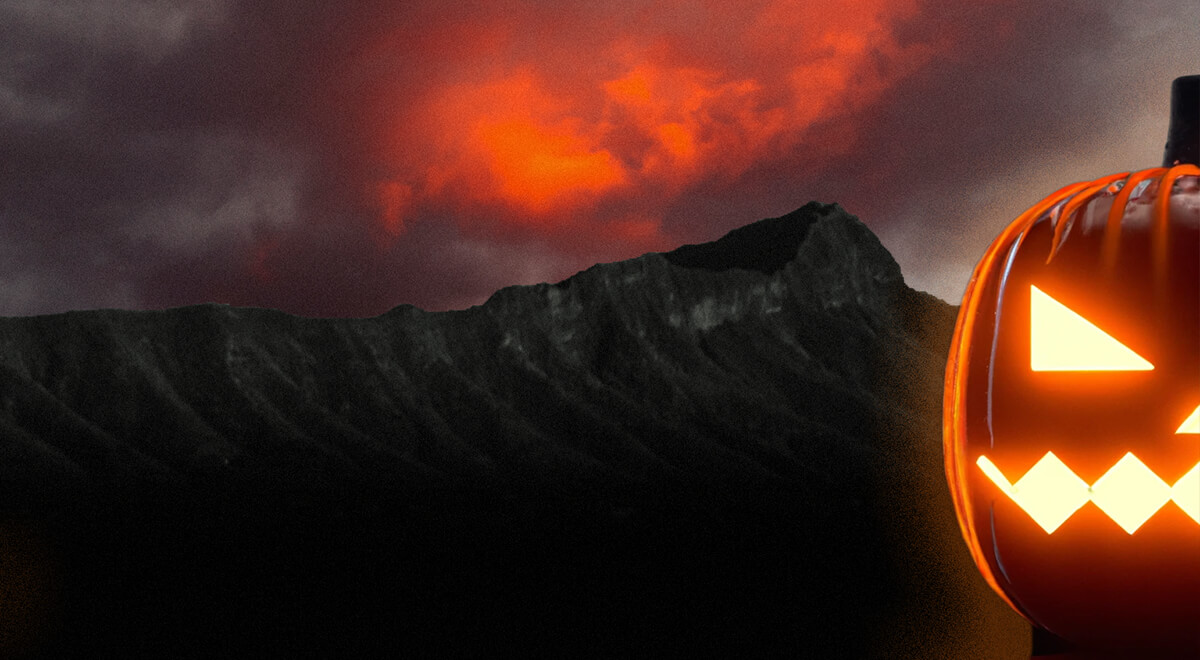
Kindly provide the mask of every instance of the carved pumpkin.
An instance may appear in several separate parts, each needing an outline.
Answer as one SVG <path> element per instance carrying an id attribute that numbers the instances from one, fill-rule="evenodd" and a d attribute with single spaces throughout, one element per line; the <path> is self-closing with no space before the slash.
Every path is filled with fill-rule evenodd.
<path id="1" fill-rule="evenodd" d="M 1200 657 L 1200 170 L 1192 163 L 1113 175 L 1063 188 L 1022 214 L 995 240 L 978 265 L 964 296 L 947 366 L 944 426 L 946 470 L 960 525 L 976 565 L 992 588 L 1032 623 L 1080 649 L 1130 650 Z"/>

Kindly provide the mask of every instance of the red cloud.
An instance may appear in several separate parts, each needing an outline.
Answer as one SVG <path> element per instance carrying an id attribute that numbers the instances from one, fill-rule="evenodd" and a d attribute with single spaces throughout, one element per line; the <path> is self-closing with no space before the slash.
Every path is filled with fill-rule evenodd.
<path id="1" fill-rule="evenodd" d="M 623 242 L 637 235 L 644 247 L 665 242 L 650 214 L 698 181 L 733 181 L 757 163 L 777 159 L 822 139 L 808 130 L 825 119 L 858 111 L 929 60 L 936 51 L 927 44 L 900 44 L 890 29 L 914 11 L 913 3 L 845 1 L 815 8 L 810 3 L 778 0 L 730 7 L 720 3 L 669 3 L 644 6 L 628 24 L 582 18 L 577 24 L 539 13 L 481 16 L 446 29 L 451 35 L 486 35 L 482 48 L 454 48 L 442 78 L 399 106 L 389 125 L 374 128 L 389 137 L 381 166 L 394 174 L 382 182 L 373 182 L 385 235 L 398 236 L 406 220 L 424 201 L 459 207 L 465 225 L 484 208 L 493 208 L 489 222 L 531 228 L 551 235 L 566 227 Z M 604 210 L 606 202 L 640 198 L 650 199 L 635 218 Z M 824 152 L 848 150 L 851 136 L 842 131 L 836 144 L 819 145 Z"/>

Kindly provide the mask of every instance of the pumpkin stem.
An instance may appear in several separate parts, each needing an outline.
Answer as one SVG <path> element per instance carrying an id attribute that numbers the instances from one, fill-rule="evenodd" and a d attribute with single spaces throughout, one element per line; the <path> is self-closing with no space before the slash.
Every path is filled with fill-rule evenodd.
<path id="1" fill-rule="evenodd" d="M 1200 74 L 1177 77 L 1172 83 L 1170 121 L 1162 165 L 1167 168 L 1177 164 L 1200 164 Z"/>

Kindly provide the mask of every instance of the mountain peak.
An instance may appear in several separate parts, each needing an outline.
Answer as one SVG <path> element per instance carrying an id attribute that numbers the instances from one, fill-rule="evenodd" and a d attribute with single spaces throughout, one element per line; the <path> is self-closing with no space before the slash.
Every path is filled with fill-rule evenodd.
<path id="1" fill-rule="evenodd" d="M 667 261 L 677 266 L 715 271 L 722 271 L 734 268 L 757 271 L 770 275 L 781 269 L 795 258 L 800 246 L 808 235 L 811 228 L 818 220 L 831 215 L 850 216 L 837 204 L 827 204 L 813 201 L 792 212 L 780 217 L 764 219 L 732 230 L 716 241 L 685 245 L 663 255 Z"/>
<path id="2" fill-rule="evenodd" d="M 872 232 L 855 216 L 849 213 L 838 204 L 813 201 L 781 217 L 764 219 L 732 230 L 719 239 L 708 243 L 685 245 L 661 255 L 672 265 L 714 271 L 741 269 L 772 275 L 798 259 L 802 261 L 838 259 L 838 253 L 849 251 L 865 256 L 872 270 L 879 272 L 878 281 L 893 279 L 903 281 L 898 265 Z M 810 240 L 814 227 L 823 237 Z"/>

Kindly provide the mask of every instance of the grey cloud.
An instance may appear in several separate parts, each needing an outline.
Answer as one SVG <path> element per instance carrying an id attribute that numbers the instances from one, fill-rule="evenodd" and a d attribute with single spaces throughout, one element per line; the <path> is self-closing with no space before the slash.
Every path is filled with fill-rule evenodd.
<path id="1" fill-rule="evenodd" d="M 38 33 L 40 38 L 53 38 L 103 49 L 132 47 L 150 57 L 159 57 L 186 44 L 195 32 L 218 25 L 224 18 L 227 3 L 222 0 L 192 0 L 185 2 L 147 2 L 140 0 L 10 0 L 0 4 L 0 16 L 4 16 L 4 22 L 17 30 Z"/>

